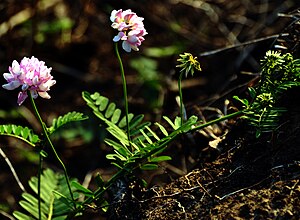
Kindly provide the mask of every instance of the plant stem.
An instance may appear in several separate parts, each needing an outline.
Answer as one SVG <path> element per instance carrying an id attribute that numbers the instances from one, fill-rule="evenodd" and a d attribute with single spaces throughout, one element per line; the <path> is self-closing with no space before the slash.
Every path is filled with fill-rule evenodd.
<path id="1" fill-rule="evenodd" d="M 130 145 L 132 148 L 132 150 L 134 150 L 132 146 L 131 145 L 131 141 L 129 123 L 129 117 L 128 104 L 127 89 L 127 85 L 122 60 L 119 53 L 117 41 L 114 45 L 117 58 L 119 63 L 122 81 L 123 87 L 123 91 L 125 111 L 127 133 L 127 137 Z M 92 202 L 96 200 L 101 196 L 102 196 L 105 191 L 112 186 L 112 185 L 119 177 L 124 175 L 125 170 L 121 169 L 106 183 L 104 187 L 100 188 L 94 192 L 94 196 L 87 199 L 82 203 L 81 207 L 69 215 L 67 219 L 71 219 L 76 213 L 83 209 L 84 209 L 84 205 L 90 204 Z"/>
<path id="2" fill-rule="evenodd" d="M 118 43 L 116 41 L 115 46 L 115 50 L 119 64 L 121 73 L 123 88 L 124 102 L 126 118 L 127 134 L 128 140 L 130 144 L 131 142 L 130 132 L 129 125 L 129 119 L 128 104 L 127 91 L 127 87 L 125 75 L 124 70 L 123 64 L 119 53 L 118 47 Z"/>
<path id="3" fill-rule="evenodd" d="M 39 161 L 38 176 L 38 212 L 39 220 L 41 220 L 41 179 L 42 167 L 43 157 L 41 153 L 41 150 L 39 153 Z"/>
<path id="4" fill-rule="evenodd" d="M 182 89 L 181 84 L 183 72 L 182 74 L 181 72 L 178 80 L 178 87 L 180 99 L 180 111 L 181 125 L 182 125 L 184 120 L 183 115 L 183 104 Z"/>
<path id="5" fill-rule="evenodd" d="M 162 144 L 155 149 L 147 153 L 141 158 L 140 157 L 140 161 L 136 163 L 137 165 L 138 166 L 125 167 L 121 169 L 109 179 L 106 183 L 104 187 L 100 188 L 94 192 L 94 196 L 92 197 L 90 197 L 83 202 L 82 205 L 86 205 L 91 203 L 101 197 L 107 189 L 111 187 L 114 182 L 118 179 L 123 176 L 130 171 L 131 172 L 139 167 L 143 160 L 146 162 L 147 160 L 147 158 L 161 150 L 162 148 L 166 147 L 167 144 L 171 142 L 180 135 L 183 133 L 179 130 L 177 130 L 170 134 L 170 138 L 169 138 Z"/>
<path id="6" fill-rule="evenodd" d="M 56 151 L 48 134 L 47 128 L 46 128 L 45 124 L 42 119 L 35 104 L 35 102 L 32 96 L 31 95 L 30 91 L 27 91 L 27 93 L 29 97 L 34 111 L 37 118 L 41 125 L 43 132 L 43 133 L 55 156 L 61 165 L 63 169 L 65 178 L 67 183 L 67 184 L 70 194 L 74 207 L 75 209 L 76 207 L 73 195 L 71 188 L 69 179 L 66 168 L 63 162 L 58 155 Z"/>
<path id="7" fill-rule="evenodd" d="M 74 216 L 85 209 L 85 206 L 87 206 L 95 201 L 101 197 L 113 184 L 116 180 L 125 175 L 126 171 L 125 169 L 120 169 L 117 173 L 112 176 L 105 184 L 104 186 L 98 189 L 94 192 L 94 196 L 92 197 L 87 198 L 81 205 L 80 207 L 76 209 L 67 216 L 66 220 L 73 219 Z"/>
<path id="8" fill-rule="evenodd" d="M 141 157 L 139 161 L 136 161 L 136 166 L 126 167 L 120 170 L 107 182 L 106 182 L 105 186 L 100 188 L 94 192 L 94 196 L 92 197 L 87 198 L 82 204 L 80 208 L 76 210 L 73 214 L 74 215 L 78 212 L 84 209 L 86 205 L 88 205 L 100 198 L 104 194 L 107 189 L 109 189 L 116 180 L 130 171 L 131 172 L 139 167 L 139 165 L 145 162 L 147 162 L 147 157 L 148 159 L 151 155 L 155 154 L 160 151 L 164 148 L 166 148 L 169 143 L 175 140 L 179 136 L 183 134 L 183 132 L 179 129 L 180 130 L 176 130 L 171 134 L 170 134 L 168 139 L 167 139 L 156 148 L 150 152 L 147 153 Z M 245 113 L 245 111 L 239 111 L 224 116 L 208 122 L 204 124 L 198 125 L 188 131 L 193 131 L 197 130 L 202 129 L 212 124 L 213 124 L 241 115 Z M 72 215 L 71 216 L 67 219 L 71 219 Z"/>
<path id="9" fill-rule="evenodd" d="M 225 120 L 236 117 L 237 116 L 244 114 L 246 112 L 243 110 L 239 111 L 238 111 L 224 116 L 210 121 L 204 124 L 203 124 L 196 126 L 189 131 L 192 131 L 199 130 L 204 128 L 208 126 Z"/>

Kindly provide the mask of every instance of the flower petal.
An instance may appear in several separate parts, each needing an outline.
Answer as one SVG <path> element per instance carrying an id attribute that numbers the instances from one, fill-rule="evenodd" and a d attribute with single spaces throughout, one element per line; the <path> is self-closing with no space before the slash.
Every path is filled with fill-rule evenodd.
<path id="1" fill-rule="evenodd" d="M 116 17 L 116 13 L 119 12 L 117 10 L 113 10 L 111 13 L 110 19 L 112 23 L 113 22 L 114 22 Z"/>
<path id="2" fill-rule="evenodd" d="M 38 97 L 38 92 L 35 90 L 31 90 L 30 92 L 32 97 L 35 99 Z"/>
<path id="3" fill-rule="evenodd" d="M 114 42 L 118 42 L 120 39 L 120 38 L 117 34 L 113 39 Z"/>
<path id="4" fill-rule="evenodd" d="M 3 88 L 8 90 L 12 90 L 17 88 L 22 84 L 18 81 L 12 81 L 7 84 L 2 85 Z"/>
<path id="5" fill-rule="evenodd" d="M 16 78 L 15 77 L 13 74 L 9 73 L 4 73 L 3 76 L 9 83 L 11 81 Z"/>
<path id="6" fill-rule="evenodd" d="M 17 103 L 20 105 L 23 103 L 28 96 L 26 91 L 22 92 L 19 92 L 18 97 Z"/>
<path id="7" fill-rule="evenodd" d="M 25 84 L 22 85 L 22 91 L 26 91 L 29 87 L 29 85 L 25 83 Z"/>
<path id="8" fill-rule="evenodd" d="M 42 98 L 49 99 L 51 98 L 49 94 L 46 92 L 38 92 L 38 93 Z"/>
<path id="9" fill-rule="evenodd" d="M 21 74 L 21 69 L 19 64 L 15 59 L 12 64 L 12 68 L 11 69 L 14 74 L 19 75 Z"/>
<path id="10" fill-rule="evenodd" d="M 122 46 L 123 49 L 127 52 L 131 52 L 131 48 L 130 44 L 126 41 L 123 41 Z"/>

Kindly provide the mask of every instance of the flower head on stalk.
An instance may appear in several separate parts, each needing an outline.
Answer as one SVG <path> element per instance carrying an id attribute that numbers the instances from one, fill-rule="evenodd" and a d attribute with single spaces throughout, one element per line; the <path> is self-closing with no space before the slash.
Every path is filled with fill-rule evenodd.
<path id="1" fill-rule="evenodd" d="M 193 55 L 189 53 L 185 53 L 183 54 L 179 54 L 180 58 L 176 60 L 181 64 L 175 66 L 181 68 L 180 73 L 180 75 L 178 80 L 178 84 L 180 103 L 180 111 L 181 123 L 182 125 L 186 117 L 185 116 L 185 111 L 183 103 L 183 98 L 182 93 L 181 82 L 183 73 L 185 73 L 186 78 L 189 72 L 190 72 L 192 76 L 193 76 L 195 69 L 199 71 L 201 71 L 200 63 L 197 61 L 197 57 L 193 57 Z"/>
<path id="2" fill-rule="evenodd" d="M 3 88 L 9 90 L 13 90 L 21 86 L 21 90 L 18 95 L 17 103 L 20 105 L 23 103 L 28 96 L 26 91 L 30 91 L 33 98 L 37 98 L 39 94 L 43 98 L 49 99 L 50 97 L 47 91 L 49 91 L 51 86 L 55 84 L 56 82 L 50 73 L 52 69 L 47 67 L 44 62 L 39 60 L 33 56 L 30 58 L 24 57 L 19 64 L 16 60 L 13 61 L 12 66 L 9 67 L 9 73 L 4 73 L 3 76 L 6 80 L 7 84 L 2 85 Z"/>
<path id="3" fill-rule="evenodd" d="M 129 9 L 124 11 L 121 9 L 118 10 L 113 10 L 111 13 L 110 20 L 112 21 L 112 25 L 111 25 L 113 28 L 118 30 L 119 32 L 113 39 L 114 42 L 117 42 L 121 40 L 123 41 L 122 46 L 123 49 L 127 52 L 131 52 L 132 49 L 138 52 L 140 44 L 145 40 L 144 37 L 147 33 L 144 27 L 144 26 L 143 22 L 144 18 L 138 16 L 133 12 Z"/>
<path id="4" fill-rule="evenodd" d="M 180 72 L 185 72 L 185 76 L 187 77 L 187 75 L 190 71 L 192 76 L 193 76 L 195 69 L 199 71 L 201 71 L 200 63 L 197 61 L 197 57 L 193 57 L 193 55 L 189 53 L 179 54 L 180 58 L 176 60 L 182 64 L 175 66 L 181 68 Z"/>

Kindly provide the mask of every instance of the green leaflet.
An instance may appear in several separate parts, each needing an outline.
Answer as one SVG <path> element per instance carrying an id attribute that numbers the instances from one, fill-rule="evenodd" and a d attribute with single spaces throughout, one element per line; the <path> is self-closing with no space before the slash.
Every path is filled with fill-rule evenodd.
<path id="1" fill-rule="evenodd" d="M 154 131 L 151 127 L 150 129 L 151 122 L 143 122 L 143 115 L 128 114 L 130 134 L 132 138 L 131 143 L 128 139 L 126 132 L 126 117 L 122 115 L 121 110 L 113 103 L 109 102 L 108 98 L 101 96 L 98 92 L 91 94 L 87 92 L 83 92 L 82 95 L 88 106 L 92 109 L 94 114 L 103 122 L 107 125 L 106 130 L 113 136 L 114 140 L 109 139 L 105 139 L 105 143 L 113 147 L 114 152 L 105 156 L 109 159 L 114 161 L 112 163 L 120 169 L 125 169 L 129 171 L 137 167 L 144 169 L 152 169 L 157 168 L 157 163 L 172 159 L 165 156 L 157 157 L 165 148 L 166 146 L 178 136 L 191 130 L 192 126 L 197 123 L 197 117 L 193 116 L 184 124 L 180 126 L 180 118 L 176 118 L 174 122 L 167 117 L 163 117 L 170 125 L 174 131 L 169 134 L 168 129 L 158 122 L 155 123 L 156 126 Z M 159 130 L 159 134 L 155 131 L 155 130 Z"/>
<path id="2" fill-rule="evenodd" d="M 83 194 L 85 195 L 83 196 L 89 197 L 93 197 L 93 195 L 94 195 L 92 191 L 86 188 L 76 181 L 72 181 L 72 183 L 71 183 L 74 188 L 76 188 L 77 191 Z"/>
<path id="3" fill-rule="evenodd" d="M 279 126 L 280 118 L 286 110 L 285 108 L 278 106 L 278 101 L 281 97 L 283 93 L 292 88 L 300 85 L 300 60 L 295 60 L 291 54 L 282 54 L 278 52 L 268 51 L 261 63 L 262 67 L 261 74 L 261 78 L 257 86 L 253 88 L 249 88 L 249 94 L 252 100 L 242 99 L 236 96 L 233 97 L 242 103 L 245 109 L 243 118 L 256 128 L 256 137 L 259 137 L 264 132 L 272 132 Z"/>
<path id="4" fill-rule="evenodd" d="M 115 103 L 110 102 L 108 98 L 100 95 L 100 93 L 96 92 L 93 94 L 89 94 L 91 93 L 85 91 L 81 93 L 83 98 L 86 101 L 88 106 L 91 107 L 94 112 L 95 115 L 105 122 L 108 121 L 112 122 L 114 124 L 118 125 L 119 128 L 124 128 L 125 130 L 126 124 L 126 118 L 123 114 L 122 116 L 122 111 L 118 108 L 117 108 Z M 130 130 L 135 130 L 136 127 L 140 125 L 143 118 L 143 115 L 139 115 L 135 116 L 131 112 L 128 116 L 128 118 L 130 125 Z"/>
<path id="5" fill-rule="evenodd" d="M 144 131 L 144 139 L 140 138 L 136 138 L 135 144 L 139 146 L 139 151 L 134 151 L 133 155 L 126 161 L 128 162 L 123 164 L 123 168 L 126 170 L 131 168 L 133 164 L 134 166 L 139 165 L 141 169 L 155 169 L 158 167 L 156 163 L 172 159 L 171 157 L 165 156 L 159 156 L 159 154 L 163 152 L 168 145 L 170 143 L 180 136 L 181 134 L 186 133 L 192 129 L 197 122 L 197 117 L 191 116 L 181 127 L 167 135 L 157 140 L 153 136 L 153 140 L 149 141 L 149 138 L 151 138 L 151 135 L 147 135 Z M 157 123 L 161 128 L 163 126 Z"/>
<path id="6" fill-rule="evenodd" d="M 151 162 L 156 162 L 157 163 L 158 162 L 170 160 L 173 159 L 169 156 L 160 156 L 150 159 Z"/>
<path id="7" fill-rule="evenodd" d="M 18 125 L 9 124 L 7 125 L 0 125 L 0 135 L 9 136 L 17 138 L 23 141 L 32 146 L 35 146 L 40 140 L 39 136 L 35 134 L 34 133 L 32 130 L 27 127 L 18 126 Z"/>
<path id="8" fill-rule="evenodd" d="M 141 169 L 144 170 L 154 170 L 158 168 L 158 165 L 156 164 L 150 164 L 149 163 L 141 165 Z"/>
<path id="9" fill-rule="evenodd" d="M 174 124 L 171 119 L 166 116 L 163 116 L 164 119 L 168 122 L 170 126 L 173 126 L 171 127 L 175 130 L 179 128 L 180 128 L 181 120 L 181 118 L 177 116 L 174 121 Z"/>
<path id="10" fill-rule="evenodd" d="M 65 219 L 67 214 L 70 212 L 73 206 L 71 199 L 69 197 L 69 193 L 65 179 L 63 175 L 59 173 L 54 173 L 51 169 L 47 169 L 42 172 L 41 178 L 41 212 L 42 220 L 46 220 L 51 219 L 56 220 L 61 219 Z M 38 219 L 38 198 L 37 194 L 38 188 L 38 182 L 37 177 L 32 177 L 28 182 L 31 189 L 33 190 L 34 194 L 30 194 L 26 192 L 22 194 L 22 200 L 19 202 L 24 211 L 14 211 L 13 214 L 16 219 L 21 220 L 34 220 Z"/>
<path id="11" fill-rule="evenodd" d="M 107 155 L 107 159 L 112 159 L 115 161 L 114 164 L 121 169 L 130 170 L 134 169 L 138 164 L 141 169 L 148 170 L 155 169 L 158 167 L 157 163 L 171 159 L 171 157 L 165 156 L 159 156 L 159 154 L 163 152 L 168 145 L 170 143 L 174 140 L 180 135 L 187 132 L 192 129 L 193 125 L 197 124 L 197 117 L 193 116 L 178 129 L 165 136 L 158 139 L 158 135 L 153 130 L 146 126 L 147 134 L 145 131 L 141 131 L 142 135 L 133 140 L 133 144 L 139 148 L 133 152 L 129 154 L 125 155 L 120 151 L 115 150 L 116 154 L 111 154 Z M 161 124 L 155 123 L 161 131 L 163 127 Z"/>
<path id="12" fill-rule="evenodd" d="M 84 120 L 88 119 L 88 117 L 83 115 L 83 114 L 78 112 L 72 111 L 74 112 L 70 112 L 62 116 L 60 116 L 57 118 L 53 119 L 52 126 L 49 128 L 48 129 L 49 133 L 51 134 L 57 130 L 61 127 L 71 122 L 81 121 Z"/>

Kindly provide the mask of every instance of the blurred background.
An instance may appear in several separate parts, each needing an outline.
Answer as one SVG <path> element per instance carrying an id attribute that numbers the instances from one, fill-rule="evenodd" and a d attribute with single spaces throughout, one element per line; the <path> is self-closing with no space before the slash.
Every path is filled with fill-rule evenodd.
<path id="1" fill-rule="evenodd" d="M 176 64 L 180 53 L 188 52 L 198 57 L 202 70 L 183 80 L 183 96 L 188 116 L 194 114 L 206 121 L 214 115 L 225 114 L 232 96 L 244 92 L 249 84 L 253 83 L 259 72 L 259 62 L 267 50 L 274 48 L 284 32 L 295 19 L 292 15 L 299 6 L 299 2 L 294 0 L 163 0 L 45 0 L 36 1 L 22 0 L 1 0 L 0 5 L 0 73 L 6 73 L 13 60 L 19 61 L 25 56 L 29 57 L 34 56 L 46 62 L 47 67 L 53 67 L 52 74 L 57 83 L 49 93 L 53 97 L 49 100 L 38 98 L 36 103 L 45 122 L 50 126 L 53 119 L 70 111 L 81 111 L 92 119 L 83 123 L 76 123 L 64 129 L 53 138 L 56 147 L 67 167 L 70 175 L 88 183 L 93 175 L 98 171 L 106 180 L 116 171 L 104 157 L 112 150 L 102 143 L 105 133 L 81 97 L 81 91 L 87 91 L 92 93 L 97 91 L 122 107 L 123 103 L 122 86 L 118 63 L 114 52 L 112 39 L 116 32 L 111 27 L 110 14 L 113 9 L 130 9 L 145 19 L 144 23 L 148 34 L 138 52 L 127 53 L 120 50 L 128 85 L 129 111 L 136 114 L 145 114 L 145 119 L 153 122 L 160 121 L 163 115 L 167 115 L 171 118 L 179 114 L 179 109 L 175 99 L 178 94 L 177 81 L 179 74 Z M 216 136 L 224 134 L 224 127 L 198 134 L 187 147 L 179 141 L 168 152 L 174 159 L 156 172 L 139 174 L 151 185 L 162 185 L 190 171 L 205 159 L 202 152 Z M 25 187 L 29 178 L 37 173 L 38 156 L 35 150 L 21 142 L 13 139 L 0 137 L 0 147 L 11 162 Z M 1 88 L 0 97 L 0 124 L 13 123 L 31 127 L 38 133 L 42 130 L 34 116 L 28 100 L 21 107 L 17 105 L 17 91 L 7 91 Z M 17 203 L 21 193 L 3 157 L 0 157 L 0 210 L 10 212 L 18 207 Z M 48 148 L 49 154 L 44 165 L 59 171 L 61 169 Z M 6 82 L 1 76 L 0 82 L 2 86 Z"/>

